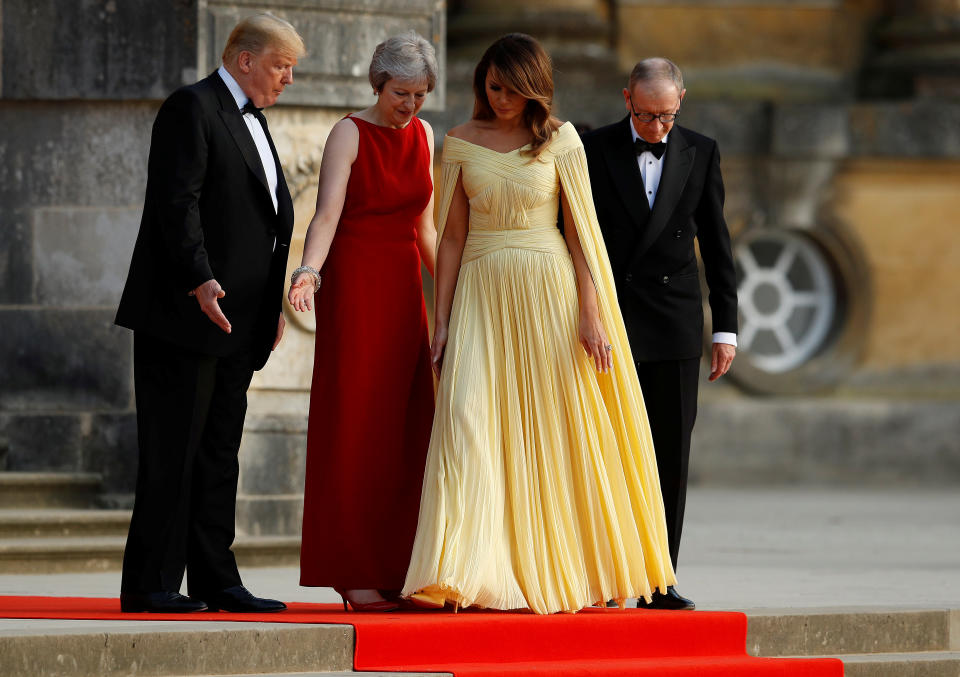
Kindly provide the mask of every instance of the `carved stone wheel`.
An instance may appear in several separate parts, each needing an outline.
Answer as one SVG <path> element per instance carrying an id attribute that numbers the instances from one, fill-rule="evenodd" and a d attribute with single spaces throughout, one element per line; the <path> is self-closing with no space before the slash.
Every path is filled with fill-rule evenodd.
<path id="1" fill-rule="evenodd" d="M 770 373 L 782 373 L 796 368 L 806 362 L 822 348 L 828 336 L 835 314 L 836 287 L 824 255 L 809 239 L 798 233 L 786 230 L 770 230 L 739 242 L 735 250 L 735 259 L 738 270 L 738 293 L 741 317 L 739 343 L 749 360 L 759 368 Z"/>
<path id="2" fill-rule="evenodd" d="M 840 224 L 834 223 L 807 230 L 780 228 L 759 228 L 746 231 L 734 241 L 733 252 L 737 270 L 740 323 L 738 336 L 739 352 L 730 374 L 732 380 L 747 390 L 764 393 L 797 394 L 816 392 L 834 388 L 844 380 L 859 358 L 865 339 L 872 295 L 867 268 L 857 238 Z"/>

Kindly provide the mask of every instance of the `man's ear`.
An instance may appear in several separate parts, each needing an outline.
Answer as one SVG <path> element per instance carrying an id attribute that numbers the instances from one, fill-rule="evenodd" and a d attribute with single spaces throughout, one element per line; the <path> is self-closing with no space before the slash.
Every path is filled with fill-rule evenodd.
<path id="1" fill-rule="evenodd" d="M 246 51 L 241 51 L 237 58 L 238 67 L 242 73 L 247 74 L 251 71 L 252 65 L 252 56 L 250 52 Z"/>

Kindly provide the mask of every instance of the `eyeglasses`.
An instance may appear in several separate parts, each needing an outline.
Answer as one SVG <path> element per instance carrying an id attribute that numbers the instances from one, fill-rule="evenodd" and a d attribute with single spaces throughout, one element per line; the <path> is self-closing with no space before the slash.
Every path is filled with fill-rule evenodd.
<path id="1" fill-rule="evenodd" d="M 662 124 L 666 124 L 673 123 L 676 119 L 679 113 L 680 108 L 680 104 L 678 103 L 677 111 L 673 113 L 649 114 L 651 113 L 638 113 L 635 108 L 632 102 L 632 97 L 630 97 L 630 104 L 632 113 L 640 123 L 647 123 L 651 122 L 655 119 L 659 119 Z"/>

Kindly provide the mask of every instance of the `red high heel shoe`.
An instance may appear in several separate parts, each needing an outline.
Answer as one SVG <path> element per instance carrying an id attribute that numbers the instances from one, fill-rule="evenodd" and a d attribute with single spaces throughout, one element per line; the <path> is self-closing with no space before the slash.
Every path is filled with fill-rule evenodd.
<path id="1" fill-rule="evenodd" d="M 333 588 L 341 597 L 343 602 L 344 611 L 348 611 L 351 607 L 355 612 L 364 612 L 368 611 L 375 612 L 385 612 L 394 611 L 400 608 L 400 605 L 395 602 L 386 599 L 367 603 L 357 602 L 350 600 L 345 591 Z"/>

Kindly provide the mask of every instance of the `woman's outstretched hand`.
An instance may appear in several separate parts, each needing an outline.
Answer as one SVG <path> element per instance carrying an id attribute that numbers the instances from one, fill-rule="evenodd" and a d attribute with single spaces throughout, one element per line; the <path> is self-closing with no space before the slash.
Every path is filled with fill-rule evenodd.
<path id="1" fill-rule="evenodd" d="M 443 358 L 445 346 L 447 341 L 447 328 L 444 326 L 437 326 L 435 329 L 431 346 L 431 363 L 438 378 L 440 376 L 441 366 Z"/>
<path id="2" fill-rule="evenodd" d="M 315 286 L 314 278 L 309 273 L 303 272 L 296 277 L 291 285 L 288 294 L 288 302 L 295 311 L 303 312 L 312 310 L 312 300 L 317 290 Z"/>
<path id="3" fill-rule="evenodd" d="M 597 371 L 602 372 L 609 372 L 613 363 L 612 349 L 608 341 L 599 313 L 595 310 L 581 310 L 579 324 L 579 339 L 582 346 L 587 353 L 594 361 Z"/>

